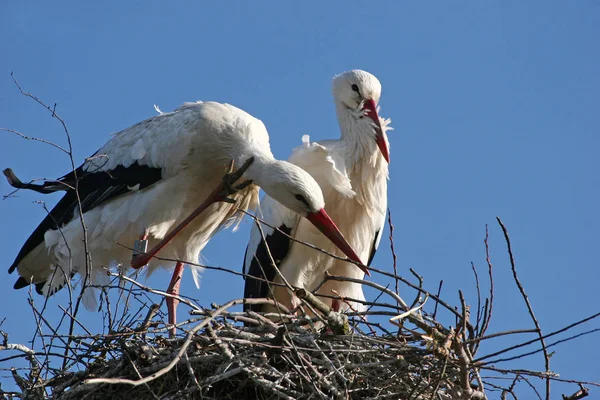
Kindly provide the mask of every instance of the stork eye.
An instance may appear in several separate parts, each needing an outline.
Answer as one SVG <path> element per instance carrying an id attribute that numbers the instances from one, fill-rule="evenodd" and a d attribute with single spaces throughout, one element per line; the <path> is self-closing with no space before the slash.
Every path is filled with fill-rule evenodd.
<path id="1" fill-rule="evenodd" d="M 310 207 L 308 201 L 304 198 L 305 197 L 299 194 L 296 194 L 295 197 L 297 200 L 301 202 L 309 208 Z"/>
<path id="2" fill-rule="evenodd" d="M 351 87 L 353 91 L 357 92 L 358 93 L 359 93 L 359 89 L 357 85 L 358 84 L 353 84 Z"/>

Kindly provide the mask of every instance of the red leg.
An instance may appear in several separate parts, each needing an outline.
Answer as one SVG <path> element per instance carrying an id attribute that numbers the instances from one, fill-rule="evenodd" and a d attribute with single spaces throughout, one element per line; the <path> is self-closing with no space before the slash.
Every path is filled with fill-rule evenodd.
<path id="1" fill-rule="evenodd" d="M 334 299 L 332 300 L 332 304 L 331 306 L 333 311 L 338 312 L 340 311 L 341 303 L 339 299 Z"/>
<path id="2" fill-rule="evenodd" d="M 193 220 L 207 208 L 215 202 L 235 202 L 227 197 L 229 195 L 248 186 L 252 181 L 246 181 L 234 187 L 231 185 L 237 181 L 253 162 L 254 158 L 250 157 L 237 171 L 233 172 L 233 161 L 231 161 L 228 173 L 224 177 L 222 182 L 214 189 L 200 206 L 196 209 L 185 219 L 170 232 L 157 244 L 150 250 L 143 254 L 136 255 L 132 258 L 131 265 L 133 269 L 138 269 L 147 264 L 150 260 L 154 256 L 182 230 Z"/>
<path id="3" fill-rule="evenodd" d="M 167 297 L 166 300 L 168 312 L 168 321 L 170 328 L 170 337 L 175 337 L 176 333 L 176 310 L 179 303 L 179 300 L 171 297 Z M 167 290 L 167 293 L 175 295 L 179 295 L 179 290 L 183 273 L 183 269 L 184 265 L 182 262 L 177 262 L 171 281 Z"/>

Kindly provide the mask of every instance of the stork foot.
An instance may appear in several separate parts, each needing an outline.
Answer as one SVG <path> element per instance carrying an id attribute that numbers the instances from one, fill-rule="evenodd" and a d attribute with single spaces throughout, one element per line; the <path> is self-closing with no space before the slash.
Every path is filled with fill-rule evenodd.
<path id="1" fill-rule="evenodd" d="M 237 192 L 238 191 L 243 189 L 252 184 L 252 180 L 246 180 L 234 186 L 234 185 L 243 175 L 254 161 L 254 157 L 249 157 L 240 168 L 234 171 L 234 163 L 233 159 L 229 164 L 225 175 L 222 180 L 221 189 L 217 195 L 217 201 L 221 201 L 231 203 L 236 202 L 228 196 Z"/>
<path id="2" fill-rule="evenodd" d="M 290 309 L 291 315 L 295 316 L 296 318 L 300 313 L 300 307 L 302 303 L 302 301 L 293 293 L 291 294 L 290 303 Z"/>

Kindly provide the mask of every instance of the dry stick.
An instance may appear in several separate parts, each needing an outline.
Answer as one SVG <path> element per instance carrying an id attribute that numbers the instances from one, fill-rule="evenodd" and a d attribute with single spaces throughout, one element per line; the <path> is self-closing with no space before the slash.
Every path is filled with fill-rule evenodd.
<path id="1" fill-rule="evenodd" d="M 31 368 L 33 370 L 39 369 L 40 367 L 39 363 L 35 357 L 37 353 L 31 349 L 24 345 L 20 344 L 12 343 L 8 343 L 8 336 L 5 332 L 1 331 L 0 332 L 4 338 L 3 343 L 4 344 L 0 344 L 0 351 L 5 350 L 15 350 L 21 352 L 25 354 L 18 356 L 23 356 L 29 360 Z M 16 358 L 15 356 L 11 358 Z"/>
<path id="2" fill-rule="evenodd" d="M 536 395 L 539 400 L 542 400 L 541 394 L 539 393 L 537 389 L 530 381 L 528 377 L 524 376 L 520 376 L 521 379 L 526 382 L 526 383 L 532 390 Z"/>
<path id="3" fill-rule="evenodd" d="M 467 327 L 466 329 L 468 319 L 470 318 L 470 311 L 468 307 L 464 298 L 464 296 L 461 290 L 458 290 L 460 302 L 461 302 L 462 316 L 460 329 L 457 328 L 457 336 L 463 335 L 466 341 Z"/>
<path id="4" fill-rule="evenodd" d="M 66 309 L 60 305 L 58 305 L 62 312 L 67 315 L 75 321 L 88 335 L 91 335 L 91 333 L 82 323 L 77 320 L 75 316 L 70 314 L 67 309 Z"/>
<path id="5" fill-rule="evenodd" d="M 505 226 L 499 217 L 496 218 L 504 234 L 507 245 L 510 261 L 514 279 L 525 302 L 530 315 L 538 331 L 539 338 L 543 351 L 546 372 L 550 373 L 550 358 L 547 351 L 542 331 L 538 321 L 535 316 L 527 295 L 519 279 L 517 274 L 509 236 Z M 550 400 L 550 379 L 546 379 L 546 400 Z"/>
<path id="6" fill-rule="evenodd" d="M 458 363 L 461 371 L 460 380 L 461 388 L 465 395 L 467 399 L 486 400 L 487 398 L 483 392 L 475 389 L 471 388 L 469 376 L 469 361 L 468 356 L 459 339 L 460 335 L 457 335 L 454 340 L 454 350 L 456 355 L 458 359 Z"/>
<path id="7" fill-rule="evenodd" d="M 471 266 L 474 276 L 476 284 L 477 296 L 477 304 L 476 323 L 474 329 L 477 334 L 479 330 L 479 325 L 481 321 L 481 296 L 479 279 L 477 270 L 473 262 L 471 262 Z"/>
<path id="8" fill-rule="evenodd" d="M 510 393 L 513 397 L 516 400 L 516 397 L 513 391 L 516 384 L 519 379 L 520 375 L 518 374 L 516 374 L 509 388 L 503 390 L 501 394 L 501 400 L 505 400 L 506 398 L 507 393 Z"/>
<path id="9" fill-rule="evenodd" d="M 390 231 L 389 238 L 390 242 L 390 246 L 392 254 L 393 262 L 393 268 L 394 274 L 397 278 L 398 275 L 397 270 L 397 257 L 395 251 L 393 232 L 394 232 L 394 226 L 392 222 L 392 216 L 390 208 L 388 208 L 388 223 Z M 398 295 L 399 293 L 399 281 L 396 277 L 395 280 L 395 290 Z"/>
<path id="10" fill-rule="evenodd" d="M 266 304 L 275 306 L 280 308 L 284 314 L 290 315 L 290 311 L 287 307 L 273 299 L 265 298 L 243 298 L 243 304 L 255 305 L 259 305 Z M 206 310 L 194 310 L 190 311 L 190 315 L 203 315 L 210 314 L 210 312 Z"/>
<path id="11" fill-rule="evenodd" d="M 535 354 L 543 351 L 543 347 L 539 349 L 507 358 L 491 360 L 483 364 L 494 364 L 502 362 L 505 362 L 521 358 Z M 596 328 L 591 330 L 574 335 L 554 342 L 547 345 L 546 348 L 547 349 L 557 345 L 561 343 L 567 342 L 586 335 L 600 331 L 600 328 Z M 537 330 L 534 331 L 537 333 Z"/>
<path id="12" fill-rule="evenodd" d="M 484 320 L 482 323 L 481 330 L 477 336 L 484 336 L 489 326 L 491 320 L 493 308 L 494 292 L 493 268 L 490 257 L 489 248 L 489 241 L 488 243 L 489 235 L 488 226 L 486 223 L 485 237 L 484 241 L 486 253 L 486 260 L 488 267 L 488 272 L 490 284 L 490 289 L 489 306 L 487 312 L 484 316 Z"/>
<path id="13" fill-rule="evenodd" d="M 28 136 L 20 132 L 13 129 L 7 128 L 0 128 L 0 131 L 4 131 L 8 132 L 13 133 L 24 139 L 32 141 L 37 141 L 51 146 L 56 148 L 65 153 L 68 155 L 70 154 L 68 150 L 57 144 L 47 140 L 41 138 L 33 137 Z M 18 188 L 11 193 L 13 194 L 19 190 Z M 10 196 L 10 194 L 3 197 L 5 197 L 5 198 Z M 13 75 L 13 79 L 14 81 L 14 77 Z"/>
<path id="14" fill-rule="evenodd" d="M 423 285 L 423 277 L 416 272 L 413 268 L 409 268 L 409 271 L 416 277 L 419 282 L 419 287 L 422 291 Z M 422 292 L 418 291 L 416 296 L 410 308 L 414 308 L 417 304 L 421 302 L 422 298 L 421 297 Z"/>
<path id="15" fill-rule="evenodd" d="M 153 318 L 158 311 L 160 307 L 158 304 L 152 304 L 144 320 L 140 326 L 135 329 L 135 332 L 145 332 L 148 330 Z"/>
<path id="16" fill-rule="evenodd" d="M 562 394 L 563 400 L 579 400 L 588 396 L 589 394 L 589 389 L 585 388 L 584 386 L 580 384 L 580 389 L 576 392 L 569 396 Z"/>
<path id="17" fill-rule="evenodd" d="M 510 347 L 478 358 L 475 362 L 479 363 L 486 359 L 514 350 L 518 348 L 526 346 L 539 341 L 539 337 Z M 578 321 L 551 333 L 543 336 L 543 340 L 566 331 L 574 327 L 589 321 L 596 318 L 600 316 L 600 312 L 590 316 Z M 534 331 L 537 333 L 537 329 Z"/>
<path id="18" fill-rule="evenodd" d="M 575 380 L 569 379 L 560 378 L 559 375 L 553 372 L 546 373 L 546 372 L 537 371 L 522 369 L 504 369 L 491 366 L 482 366 L 479 368 L 483 369 L 498 372 L 502 374 L 517 374 L 530 376 L 540 378 L 548 378 L 554 381 L 560 382 L 580 384 L 598 387 L 600 388 L 600 383 L 596 382 Z"/>
<path id="19" fill-rule="evenodd" d="M 499 332 L 480 337 L 476 337 L 465 341 L 464 343 L 466 344 L 470 344 L 497 337 L 508 335 L 528 333 L 538 333 L 537 329 L 519 329 L 517 330 L 512 330 L 501 332 Z"/>
<path id="20" fill-rule="evenodd" d="M 440 280 L 440 281 L 437 293 L 435 299 L 439 298 L 443 285 L 443 280 Z M 435 320 L 437 314 L 438 306 L 439 303 L 436 299 L 436 301 L 433 314 L 432 317 Z"/>
<path id="21" fill-rule="evenodd" d="M 0 359 L 0 363 L 20 358 L 27 358 L 29 354 L 16 354 L 18 355 L 14 355 L 3 358 Z M 48 357 L 46 356 L 62 357 L 62 354 L 57 353 L 35 352 L 31 355 L 37 356 L 41 356 Z M 68 357 L 70 361 L 78 361 L 73 358 L 69 357 Z M 2 350 L 1 346 L 0 345 L 0 350 Z M 42 367 L 43 369 L 43 364 Z"/>
<path id="22" fill-rule="evenodd" d="M 105 315 L 107 315 L 108 319 L 108 330 L 109 332 L 113 330 L 114 324 L 114 319 L 112 315 L 112 308 L 108 294 L 107 289 L 103 287 L 101 289 L 101 294 L 104 294 L 104 296 L 106 303 L 106 311 Z M 106 323 L 105 321 L 103 328 L 104 329 L 106 329 Z M 116 314 L 116 309 L 115 311 L 115 316 Z"/>
<path id="23" fill-rule="evenodd" d="M 471 325 L 466 323 L 470 320 L 470 310 L 466 303 L 463 293 L 459 289 L 459 296 L 461 304 L 462 312 L 462 328 L 461 326 L 463 341 L 461 347 L 467 356 L 470 364 L 473 362 L 473 355 L 470 350 L 468 345 L 464 343 L 466 337 L 466 333 L 467 327 L 471 327 Z M 479 385 L 479 391 L 485 393 L 484 385 L 477 367 L 473 367 L 473 371 Z M 475 333 L 474 330 L 469 330 L 469 335 L 474 337 Z M 457 334 L 456 338 L 458 339 L 462 336 Z"/>
<path id="24" fill-rule="evenodd" d="M 38 311 L 35 307 L 35 304 L 32 293 L 32 288 L 33 287 L 29 286 L 28 291 L 28 303 L 32 310 L 36 325 L 36 329 L 35 329 L 33 338 L 31 341 L 33 347 L 36 338 L 39 334 L 41 338 L 42 345 L 43 349 L 52 350 L 47 348 L 44 338 L 41 337 L 42 333 L 42 327 L 40 321 L 41 320 L 48 325 L 49 328 L 54 331 L 54 330 L 50 324 L 48 324 L 45 318 L 41 318 L 41 313 L 39 318 L 38 315 Z M 47 358 L 44 362 L 44 365 L 47 361 Z"/>

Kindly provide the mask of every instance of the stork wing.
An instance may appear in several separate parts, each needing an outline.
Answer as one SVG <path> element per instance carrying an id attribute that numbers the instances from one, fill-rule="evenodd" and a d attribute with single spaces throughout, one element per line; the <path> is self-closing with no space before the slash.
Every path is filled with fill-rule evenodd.
<path id="1" fill-rule="evenodd" d="M 380 243 L 385 223 L 387 212 L 381 214 L 377 223 L 377 227 L 375 235 L 371 249 L 367 265 L 370 266 Z M 387 207 L 387 199 L 384 198 L 386 203 Z"/>
<path id="2" fill-rule="evenodd" d="M 38 185 L 22 183 L 10 169 L 3 172 L 14 187 L 33 190 L 43 193 L 62 191 L 66 192 L 62 198 L 49 213 L 26 241 L 9 269 L 9 273 L 13 272 L 22 259 L 34 249 L 44 242 L 44 235 L 48 230 L 57 229 L 70 221 L 77 215 L 79 202 L 84 213 L 119 196 L 151 186 L 166 176 L 173 174 L 181 167 L 181 158 L 187 156 L 186 148 L 189 144 L 192 133 L 186 128 L 186 120 L 194 117 L 191 113 L 184 110 L 164 114 L 148 119 L 117 133 L 99 150 L 82 165 L 73 172 L 67 174 L 55 181 L 48 181 Z M 29 280 L 19 279 L 14 288 L 20 288 L 29 285 Z"/>
<path id="3" fill-rule="evenodd" d="M 113 170 L 93 173 L 85 173 L 82 165 L 77 170 L 57 180 L 59 184 L 52 182 L 52 187 L 67 191 L 64 195 L 29 237 L 21 249 L 12 265 L 9 269 L 9 273 L 12 273 L 20 261 L 31 251 L 44 241 L 46 231 L 59 228 L 73 219 L 78 211 L 78 205 L 80 200 L 83 214 L 84 213 L 113 198 L 135 190 L 141 190 L 161 179 L 161 169 L 144 166 L 134 163 L 127 168 L 119 166 Z M 17 289 L 28 285 L 29 281 L 14 285 Z M 79 199 L 74 188 L 77 183 Z M 50 186 L 46 181 L 46 187 Z M 75 177 L 76 173 L 79 182 Z"/>
<path id="4" fill-rule="evenodd" d="M 298 222 L 299 216 L 269 197 L 265 197 L 261 204 L 263 219 L 266 223 L 279 229 L 275 229 L 259 222 L 253 226 L 244 259 L 244 272 L 251 277 L 245 278 L 244 298 L 262 298 L 270 296 L 269 283 L 274 281 L 279 266 L 287 255 L 290 245 L 290 239 L 287 235 L 291 235 Z M 244 310 L 260 311 L 260 305 L 244 305 Z"/>

